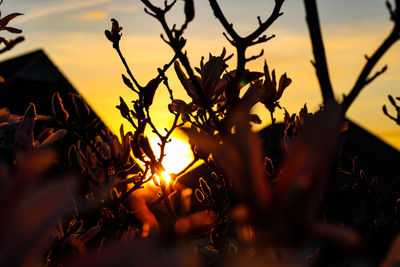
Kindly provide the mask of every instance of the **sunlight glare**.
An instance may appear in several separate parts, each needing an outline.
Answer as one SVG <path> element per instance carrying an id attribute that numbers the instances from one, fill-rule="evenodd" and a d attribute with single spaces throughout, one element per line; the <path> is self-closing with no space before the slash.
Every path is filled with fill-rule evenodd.
<path id="1" fill-rule="evenodd" d="M 173 173 L 178 173 L 186 167 L 193 159 L 193 155 L 189 144 L 183 140 L 176 137 L 172 137 L 172 141 L 166 144 L 165 151 L 166 155 L 163 160 L 162 163 L 166 171 L 162 175 L 167 182 L 166 174 Z M 158 138 L 151 138 L 150 141 L 152 147 L 156 155 L 159 155 L 160 148 L 158 144 L 159 140 Z M 168 174 L 169 180 L 170 178 Z"/>
<path id="2" fill-rule="evenodd" d="M 165 171 L 161 173 L 161 177 L 164 179 L 166 184 L 169 184 L 171 181 L 172 180 L 170 175 Z"/>

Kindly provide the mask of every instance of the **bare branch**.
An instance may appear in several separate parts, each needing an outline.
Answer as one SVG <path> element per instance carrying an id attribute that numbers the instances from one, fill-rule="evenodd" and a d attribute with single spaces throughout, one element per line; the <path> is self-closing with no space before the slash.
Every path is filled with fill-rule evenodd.
<path id="1" fill-rule="evenodd" d="M 171 45 L 171 43 L 167 40 L 165 38 L 163 34 L 160 34 L 160 36 L 163 41 L 169 45 Z"/>
<path id="2" fill-rule="evenodd" d="M 149 15 L 155 18 L 156 18 L 156 14 L 152 13 L 146 8 L 144 8 L 144 12 Z"/>
<path id="3" fill-rule="evenodd" d="M 168 38 L 168 42 L 167 42 L 174 51 L 176 56 L 177 56 L 185 69 L 196 91 L 200 98 L 200 101 L 208 111 L 213 120 L 215 124 L 220 126 L 220 122 L 216 116 L 214 112 L 210 106 L 209 100 L 205 97 L 200 84 L 198 80 L 195 75 L 188 58 L 186 54 L 181 51 L 186 43 L 186 39 L 181 36 L 184 28 L 177 30 L 173 31 L 168 25 L 165 16 L 169 9 L 165 8 L 164 10 L 154 6 L 149 0 L 141 0 L 146 6 L 156 14 L 155 18 L 159 21 L 162 26 L 164 31 Z M 172 5 L 177 1 L 175 0 L 171 5 Z M 220 129 L 224 129 L 221 125 Z"/>
<path id="4" fill-rule="evenodd" d="M 228 41 L 232 46 L 236 46 L 235 42 L 231 39 L 230 39 L 226 33 L 224 32 L 223 31 L 223 35 Z"/>
<path id="5" fill-rule="evenodd" d="M 344 99 L 342 103 L 345 112 L 346 112 L 355 99 L 365 86 L 371 82 L 385 71 L 386 71 L 387 67 L 385 66 L 382 70 L 377 72 L 370 78 L 368 78 L 372 70 L 381 58 L 389 49 L 392 45 L 400 39 L 400 1 L 396 0 L 394 10 L 389 1 L 385 1 L 390 14 L 390 19 L 394 22 L 394 26 L 391 32 L 371 57 L 366 56 L 367 62 L 359 75 L 355 84 L 348 95 Z"/>
<path id="6" fill-rule="evenodd" d="M 275 5 L 273 10 L 269 18 L 264 22 L 262 22 L 261 18 L 257 17 L 259 23 L 259 27 L 250 34 L 245 37 L 240 36 L 234 29 L 232 24 L 228 22 L 221 9 L 217 1 L 218 0 L 208 0 L 215 16 L 220 22 L 226 31 L 228 33 L 224 34 L 224 35 L 232 45 L 236 47 L 237 51 L 237 60 L 236 75 L 232 83 L 231 82 L 232 86 L 227 90 L 227 97 L 230 103 L 234 106 L 239 100 L 239 90 L 236 85 L 237 85 L 239 80 L 241 79 L 245 69 L 246 62 L 247 62 L 256 58 L 252 57 L 247 60 L 245 55 L 247 48 L 254 45 L 265 42 L 274 37 L 267 38 L 266 36 L 259 37 L 261 34 L 268 29 L 277 18 L 283 14 L 280 10 L 285 0 L 275 0 Z M 227 34 L 230 34 L 231 39 L 227 37 Z"/>
<path id="7" fill-rule="evenodd" d="M 385 65 L 381 70 L 376 72 L 372 77 L 368 78 L 367 77 L 366 84 L 368 84 L 374 80 L 376 78 L 382 74 L 387 70 L 387 65 Z"/>
<path id="8" fill-rule="evenodd" d="M 392 120 L 396 122 L 399 126 L 400 124 L 400 106 L 399 106 L 391 95 L 388 95 L 388 98 L 391 104 L 395 109 L 397 114 L 396 113 L 396 117 L 390 115 L 387 109 L 386 105 L 383 105 L 383 113 Z M 400 98 L 399 97 L 396 97 L 396 98 L 399 102 Z"/>
<path id="9" fill-rule="evenodd" d="M 334 97 L 332 85 L 330 80 L 325 51 L 324 45 L 321 32 L 317 8 L 315 0 L 304 0 L 304 2 L 306 13 L 306 19 L 312 43 L 313 51 L 315 62 L 314 64 L 319 82 L 324 104 L 334 101 Z"/>
<path id="10" fill-rule="evenodd" d="M 228 22 L 216 0 L 209 0 L 210 5 L 213 10 L 215 16 L 220 22 L 224 28 L 236 43 L 240 41 L 244 41 L 249 46 L 259 43 L 257 42 L 252 42 L 271 26 L 276 19 L 283 14 L 280 10 L 285 0 L 275 0 L 275 5 L 273 10 L 269 18 L 263 23 L 259 15 L 257 18 L 259 23 L 259 27 L 252 33 L 245 37 L 241 37 L 234 29 L 232 24 Z"/>
<path id="11" fill-rule="evenodd" d="M 260 53 L 260 54 L 252 56 L 253 57 L 247 58 L 246 57 L 246 62 L 252 61 L 257 59 L 258 58 L 262 57 L 264 53 L 264 49 L 262 49 Z"/>
<path id="12" fill-rule="evenodd" d="M 225 29 L 232 38 L 237 41 L 238 40 L 242 38 L 236 33 L 237 32 L 233 29 L 233 25 L 228 22 L 223 13 L 218 3 L 217 4 L 217 0 L 209 0 L 210 5 L 213 11 L 215 16 L 220 22 Z"/>
<path id="13" fill-rule="evenodd" d="M 168 1 L 164 1 L 164 11 L 167 12 L 176 4 L 177 0 L 175 0 L 170 4 L 168 4 Z"/>
<path id="14" fill-rule="evenodd" d="M 394 27 L 392 31 L 389 35 L 379 47 L 376 51 L 367 61 L 361 72 L 358 77 L 356 82 L 349 94 L 345 97 L 342 103 L 345 111 L 346 112 L 355 99 L 367 84 L 369 83 L 381 74 L 387 69 L 385 68 L 378 72 L 372 78 L 368 78 L 372 70 L 380 59 L 395 42 L 399 40 L 400 28 L 400 23 L 396 22 Z"/>
<path id="15" fill-rule="evenodd" d="M 267 37 L 267 35 L 264 35 L 258 38 L 258 39 L 251 43 L 251 45 L 255 45 L 261 43 L 268 42 L 266 41 L 272 40 L 270 39 L 277 37 L 274 35 L 269 36 L 271 37 Z"/>
<path id="16" fill-rule="evenodd" d="M 252 33 L 245 38 L 247 41 L 251 41 L 255 39 L 264 32 L 283 14 L 280 10 L 284 2 L 284 0 L 275 0 L 275 5 L 273 10 L 269 18 L 263 23 L 261 23 L 259 27 Z M 259 19 L 259 22 L 261 22 L 261 19 Z"/>
<path id="17" fill-rule="evenodd" d="M 123 64 L 124 65 L 129 76 L 134 83 L 135 85 L 138 89 L 138 91 L 141 91 L 143 88 L 138 82 L 133 75 L 128 64 L 127 63 L 120 49 L 119 45 L 113 48 L 115 48 Z"/>

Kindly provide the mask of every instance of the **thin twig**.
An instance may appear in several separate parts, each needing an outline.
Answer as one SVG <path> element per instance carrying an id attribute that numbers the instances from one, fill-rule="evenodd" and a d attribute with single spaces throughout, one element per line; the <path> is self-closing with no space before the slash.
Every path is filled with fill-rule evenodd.
<path id="1" fill-rule="evenodd" d="M 245 68 L 246 62 L 253 60 L 263 55 L 253 56 L 248 59 L 245 56 L 247 48 L 254 45 L 265 42 L 266 42 L 274 37 L 267 38 L 266 35 L 260 37 L 260 35 L 268 29 L 283 13 L 280 12 L 282 6 L 285 0 L 275 0 L 275 5 L 271 14 L 267 20 L 263 23 L 260 17 L 257 18 L 259 22 L 259 27 L 245 37 L 240 36 L 234 29 L 232 24 L 228 22 L 221 9 L 217 1 L 218 0 L 208 0 L 215 16 L 220 22 L 231 38 L 229 38 L 225 32 L 224 35 L 231 44 L 236 47 L 237 53 L 237 60 L 236 75 L 227 91 L 227 97 L 229 101 L 233 106 L 228 108 L 231 112 L 234 108 L 235 104 L 239 102 L 239 89 L 237 85 L 242 78 Z"/>
<path id="2" fill-rule="evenodd" d="M 139 90 L 140 92 L 143 87 L 137 82 L 137 81 L 134 77 L 120 49 L 119 45 L 115 47 L 115 48 L 122 62 L 125 67 L 128 74 L 134 83 L 138 90 L 137 90 L 133 88 L 134 91 L 139 94 Z"/>
<path id="3" fill-rule="evenodd" d="M 155 6 L 148 0 L 141 0 L 143 4 L 153 12 L 154 12 L 154 17 L 159 21 L 162 26 L 164 31 L 169 39 L 165 40 L 170 46 L 174 50 L 175 54 L 179 59 L 181 63 L 185 69 L 196 91 L 199 96 L 201 104 L 207 109 L 216 125 L 220 126 L 219 129 L 222 130 L 223 128 L 220 123 L 213 110 L 210 102 L 205 96 L 202 90 L 202 87 L 193 71 L 186 53 L 182 53 L 182 49 L 187 41 L 181 36 L 183 32 L 174 30 L 169 27 L 165 16 L 169 9 L 162 9 Z"/>
<path id="4" fill-rule="evenodd" d="M 390 34 L 379 47 L 373 55 L 367 59 L 367 62 L 359 75 L 355 84 L 348 95 L 344 99 L 342 103 L 345 113 L 356 98 L 366 85 L 386 70 L 385 68 L 370 78 L 368 78 L 372 70 L 380 59 L 388 50 L 395 42 L 399 40 L 400 28 L 400 23 L 396 22 Z"/>
<path id="5" fill-rule="evenodd" d="M 174 130 L 176 129 L 178 120 L 180 115 L 176 113 L 174 121 L 172 126 L 165 136 L 161 139 L 162 142 L 160 148 L 160 155 L 158 161 L 161 163 L 163 159 L 165 156 L 165 146 L 168 141 L 169 138 Z"/>

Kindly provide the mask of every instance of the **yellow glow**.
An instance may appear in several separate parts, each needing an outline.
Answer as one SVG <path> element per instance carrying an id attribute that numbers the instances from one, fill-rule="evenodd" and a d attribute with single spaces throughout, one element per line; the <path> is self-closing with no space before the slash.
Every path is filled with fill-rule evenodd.
<path id="1" fill-rule="evenodd" d="M 103 19 L 107 17 L 108 15 L 107 13 L 100 11 L 91 11 L 93 12 L 86 13 L 83 15 L 83 19 L 88 20 L 94 20 Z"/>
<path id="2" fill-rule="evenodd" d="M 164 179 L 166 184 L 169 184 L 171 181 L 172 180 L 170 175 L 165 171 L 161 173 L 162 178 Z"/>
<path id="3" fill-rule="evenodd" d="M 165 171 L 163 172 L 159 175 L 155 175 L 152 181 L 151 179 L 151 181 L 154 185 L 159 186 L 160 184 L 160 178 L 161 178 L 166 182 L 164 183 L 168 186 L 172 180 L 171 176 Z"/>
<path id="4" fill-rule="evenodd" d="M 178 173 L 186 167 L 193 159 L 192 151 L 189 144 L 183 140 L 176 137 L 172 137 L 172 141 L 166 144 L 165 151 L 166 156 L 163 158 L 162 164 L 166 170 L 162 174 L 165 180 L 167 180 L 165 176 L 170 173 Z M 150 141 L 152 147 L 155 153 L 159 155 L 160 148 L 158 144 L 160 140 L 157 138 L 151 138 Z M 170 179 L 169 175 L 168 175 L 169 179 Z"/>

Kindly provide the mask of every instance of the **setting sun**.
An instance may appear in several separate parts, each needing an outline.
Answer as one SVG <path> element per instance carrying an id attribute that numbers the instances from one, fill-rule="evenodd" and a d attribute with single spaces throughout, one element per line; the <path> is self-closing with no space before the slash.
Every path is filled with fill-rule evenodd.
<path id="1" fill-rule="evenodd" d="M 165 152 L 166 155 L 162 163 L 166 171 L 161 174 L 168 184 L 168 179 L 171 180 L 170 176 L 167 174 L 173 173 L 177 173 L 184 169 L 193 159 L 193 155 L 189 144 L 183 140 L 176 137 L 172 137 L 172 141 L 166 145 Z M 159 144 L 158 146 L 159 139 L 155 138 L 151 138 L 150 142 L 153 149 L 157 156 L 159 153 Z"/>
<path id="2" fill-rule="evenodd" d="M 172 180 L 171 177 L 167 172 L 168 171 L 165 171 L 161 173 L 161 177 L 164 179 L 166 184 L 169 184 L 171 181 Z"/>

